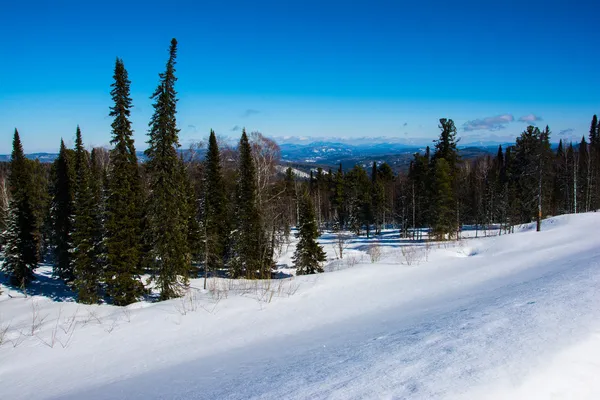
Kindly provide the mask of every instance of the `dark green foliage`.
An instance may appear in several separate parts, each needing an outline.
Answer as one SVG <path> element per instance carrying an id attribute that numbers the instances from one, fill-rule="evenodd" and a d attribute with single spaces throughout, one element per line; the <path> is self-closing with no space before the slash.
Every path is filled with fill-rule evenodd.
<path id="1" fill-rule="evenodd" d="M 284 208 L 283 213 L 284 235 L 287 239 L 290 233 L 291 227 L 297 225 L 299 209 L 296 196 L 296 181 L 294 173 L 290 166 L 286 170 L 284 180 L 283 195 Z"/>
<path id="2" fill-rule="evenodd" d="M 293 258 L 294 264 L 297 275 L 313 274 L 323 272 L 322 264 L 326 259 L 326 255 L 321 245 L 318 244 L 317 239 L 319 235 L 315 215 L 314 207 L 309 195 L 305 194 L 302 198 L 300 204 L 300 209 L 299 230 L 297 236 L 299 239 Z"/>
<path id="3" fill-rule="evenodd" d="M 229 237 L 230 231 L 228 214 L 227 197 L 221 169 L 220 153 L 214 131 L 211 130 L 205 162 L 203 216 L 204 238 L 205 242 L 203 250 L 205 254 L 206 267 L 210 270 L 215 270 L 223 267 L 224 265 L 229 244 Z"/>
<path id="4" fill-rule="evenodd" d="M 105 242 L 107 255 L 105 271 L 106 293 L 116 305 L 126 305 L 135 301 L 143 292 L 143 286 L 140 280 L 141 270 L 141 224 L 143 205 L 142 184 L 139 172 L 131 125 L 129 118 L 132 105 L 130 95 L 130 82 L 122 60 L 116 60 L 111 94 L 114 104 L 110 109 L 110 115 L 113 119 L 111 144 L 115 146 L 110 152 L 110 165 L 106 203 Z"/>
<path id="5" fill-rule="evenodd" d="M 456 174 L 456 173 L 460 159 L 457 148 L 457 141 L 456 137 L 457 131 L 452 119 L 441 118 L 439 127 L 442 131 L 439 138 L 436 142 L 435 146 L 435 150 L 433 158 L 433 162 L 441 158 L 445 159 L 450 169 L 452 177 Z"/>
<path id="6" fill-rule="evenodd" d="M 369 234 L 369 225 L 372 221 L 371 182 L 367 173 L 362 167 L 357 165 L 344 176 L 345 183 L 344 192 L 344 201 L 347 215 L 346 224 L 347 228 L 359 235 L 363 225 L 367 230 L 367 237 Z"/>
<path id="7" fill-rule="evenodd" d="M 564 148 L 562 140 L 560 139 L 554 163 L 553 197 L 552 211 L 553 215 L 568 213 L 570 209 L 569 202 L 570 204 L 570 194 L 571 190 L 569 169 L 567 154 Z"/>
<path id="8" fill-rule="evenodd" d="M 23 150 L 18 131 L 15 129 L 11 159 L 9 181 L 9 188 L 12 198 L 9 204 L 7 229 L 4 233 L 5 247 L 5 259 L 1 269 L 8 274 L 13 285 L 24 287 L 33 279 L 33 273 L 39 261 L 39 231 L 33 204 L 35 200 L 34 195 L 34 187 L 32 175 L 33 166 L 31 162 L 26 159 Z"/>
<path id="9" fill-rule="evenodd" d="M 333 210 L 333 218 L 338 229 L 345 227 L 347 217 L 346 213 L 347 209 L 346 209 L 344 201 L 345 197 L 345 188 L 344 175 L 341 162 L 333 178 L 332 186 L 332 196 L 331 203 Z"/>
<path id="10" fill-rule="evenodd" d="M 385 209 L 385 190 L 383 181 L 379 174 L 376 163 L 373 161 L 371 177 L 372 184 L 371 193 L 371 207 L 372 221 L 374 224 L 376 234 L 380 233 L 382 225 L 384 221 Z"/>
<path id="11" fill-rule="evenodd" d="M 149 251 L 149 262 L 162 300 L 179 296 L 182 287 L 187 286 L 191 264 L 191 253 L 188 242 L 189 222 L 188 192 L 184 184 L 187 177 L 183 172 L 182 161 L 177 154 L 179 129 L 177 128 L 176 119 L 175 62 L 178 42 L 173 38 L 170 48 L 170 53 L 165 72 L 160 74 L 160 82 L 152 97 L 153 101 L 154 113 L 149 124 L 149 148 L 144 152 L 148 157 L 147 168 L 149 183 L 149 194 L 147 204 L 147 225 L 146 232 Z"/>
<path id="12" fill-rule="evenodd" d="M 549 130 L 540 131 L 537 127 L 529 126 L 516 141 L 513 170 L 512 171 L 516 186 L 517 194 L 517 208 L 520 222 L 529 222 L 537 218 L 539 212 L 538 208 L 541 201 L 543 215 L 548 214 L 551 206 L 552 190 L 552 180 L 544 179 L 544 176 L 551 176 L 554 155 L 551 150 L 549 140 Z"/>
<path id="13" fill-rule="evenodd" d="M 51 216 L 52 234 L 51 241 L 54 259 L 54 274 L 64 280 L 70 282 L 74 279 L 74 275 L 71 250 L 72 219 L 75 196 L 76 175 L 75 172 L 75 153 L 72 149 L 67 149 L 62 139 L 58 158 L 54 161 L 52 169 L 51 204 Z"/>
<path id="14" fill-rule="evenodd" d="M 597 210 L 600 206 L 600 127 L 598 124 L 597 116 L 594 115 L 590 126 L 589 139 L 590 168 L 589 181 L 589 188 L 590 194 L 589 199 L 589 203 L 590 210 Z"/>
<path id="15" fill-rule="evenodd" d="M 231 273 L 232 277 L 265 278 L 270 276 L 271 260 L 264 259 L 263 252 L 266 245 L 265 234 L 262 229 L 261 214 L 257 206 L 256 172 L 251 149 L 245 129 L 239 142 L 239 160 L 235 204 L 235 214 L 236 222 L 234 244 L 234 256 L 231 263 Z"/>
<path id="16" fill-rule="evenodd" d="M 431 170 L 428 147 L 425 155 L 417 154 L 414 155 L 414 161 L 411 162 L 408 175 L 409 179 L 410 191 L 409 195 L 411 199 L 411 226 L 414 228 L 427 226 L 430 222 L 430 204 L 431 183 L 430 168 Z"/>
<path id="17" fill-rule="evenodd" d="M 590 189 L 591 189 L 590 181 L 591 175 L 591 167 L 592 165 L 590 157 L 590 153 L 588 149 L 588 144 L 583 136 L 579 145 L 578 154 L 578 159 L 579 163 L 578 168 L 578 184 L 577 182 L 578 193 L 577 197 L 579 202 L 577 209 L 581 212 L 586 212 L 589 210 L 591 193 Z"/>
<path id="18" fill-rule="evenodd" d="M 444 240 L 446 235 L 451 236 L 455 233 L 458 227 L 455 211 L 455 202 L 452 185 L 452 173 L 449 165 L 444 158 L 438 158 L 435 163 L 434 174 L 433 189 L 434 201 L 432 231 L 433 235 L 439 240 Z"/>
<path id="19" fill-rule="evenodd" d="M 90 304 L 98 302 L 99 298 L 99 287 L 102 269 L 99 258 L 98 239 L 99 232 L 98 221 L 98 204 L 92 189 L 89 153 L 84 148 L 80 129 L 77 127 L 76 137 L 75 158 L 76 183 L 72 241 L 73 247 L 72 251 L 73 255 L 72 260 L 75 279 L 74 283 L 77 291 L 79 302 Z"/>

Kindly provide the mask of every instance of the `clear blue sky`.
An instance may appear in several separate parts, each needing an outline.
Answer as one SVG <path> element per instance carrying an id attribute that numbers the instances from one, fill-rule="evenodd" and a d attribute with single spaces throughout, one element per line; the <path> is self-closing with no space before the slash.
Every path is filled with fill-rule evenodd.
<path id="1" fill-rule="evenodd" d="M 152 110 L 149 98 L 165 65 L 170 38 L 179 40 L 178 67 L 179 121 L 182 145 L 206 137 L 211 127 L 222 135 L 237 137 L 241 126 L 275 137 L 293 136 L 340 137 L 381 136 L 415 138 L 428 142 L 438 135 L 437 121 L 441 116 L 454 119 L 463 138 L 512 138 L 525 128 L 526 121 L 550 125 L 555 138 L 586 135 L 593 112 L 600 113 L 600 4 L 574 1 L 361 1 L 283 1 L 125 1 L 18 1 L 3 1 L 0 34 L 2 40 L 0 70 L 0 153 L 8 153 L 14 127 L 19 128 L 26 151 L 56 151 L 61 137 L 72 144 L 76 125 L 80 125 L 87 145 L 107 145 L 110 139 L 109 96 L 115 57 L 123 58 L 132 82 L 133 119 L 137 149 L 145 149 L 147 126 Z"/>

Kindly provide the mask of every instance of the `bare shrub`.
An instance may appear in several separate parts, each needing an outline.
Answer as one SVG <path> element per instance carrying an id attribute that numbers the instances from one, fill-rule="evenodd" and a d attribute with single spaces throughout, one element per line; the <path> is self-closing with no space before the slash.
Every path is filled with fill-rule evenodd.
<path id="1" fill-rule="evenodd" d="M 337 259 L 343 259 L 344 251 L 348 248 L 350 241 L 351 237 L 352 236 L 340 230 L 335 232 L 335 239 L 332 245 L 335 254 Z"/>
<path id="2" fill-rule="evenodd" d="M 407 245 L 400 248 L 402 256 L 406 264 L 410 266 L 419 262 L 421 258 L 421 251 L 419 247 L 411 245 Z"/>
<path id="3" fill-rule="evenodd" d="M 370 245 L 367 250 L 367 253 L 370 257 L 371 263 L 375 263 L 380 261 L 382 255 L 382 251 L 381 246 L 377 243 Z"/>
<path id="4" fill-rule="evenodd" d="M 176 305 L 175 308 L 181 315 L 187 315 L 188 312 L 193 312 L 197 311 L 199 304 L 199 299 L 197 295 L 196 290 L 192 288 L 188 288 L 184 295 L 185 296 L 180 297 L 179 301 L 179 305 Z"/>
<path id="5" fill-rule="evenodd" d="M 360 261 L 358 257 L 354 256 L 350 256 L 345 259 L 345 263 L 346 267 L 350 268 L 356 266 Z"/>
<path id="6" fill-rule="evenodd" d="M 31 319 L 31 325 L 30 330 L 28 333 L 29 336 L 34 336 L 41 328 L 48 315 L 41 316 L 39 304 L 36 300 L 32 300 L 31 305 L 31 312 L 32 310 Z"/>
<path id="7" fill-rule="evenodd" d="M 85 324 L 84 325 L 90 322 L 94 321 L 100 325 L 102 325 L 102 322 L 99 316 L 98 315 L 97 311 L 96 311 L 92 309 L 87 309 L 88 313 L 86 317 L 83 322 Z"/>
<path id="8" fill-rule="evenodd" d="M 0 324 L 0 346 L 2 346 L 7 340 L 7 335 L 10 329 L 11 324 L 9 323 L 5 324 Z"/>
<path id="9" fill-rule="evenodd" d="M 131 311 L 128 307 L 124 307 L 122 310 L 123 315 L 125 320 L 129 323 L 131 322 Z"/>

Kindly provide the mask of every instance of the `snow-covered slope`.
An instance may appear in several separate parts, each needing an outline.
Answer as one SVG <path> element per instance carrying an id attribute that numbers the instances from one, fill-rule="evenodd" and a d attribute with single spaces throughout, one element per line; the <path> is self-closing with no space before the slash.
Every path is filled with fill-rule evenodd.
<path id="1" fill-rule="evenodd" d="M 378 239 L 352 241 L 342 260 L 331 261 L 327 273 L 316 276 L 294 277 L 269 282 L 209 281 L 209 291 L 193 290 L 183 299 L 163 303 L 138 303 L 126 309 L 104 305 L 92 307 L 51 300 L 45 297 L 9 298 L 18 294 L 7 290 L 0 298 L 0 326 L 9 327 L 0 348 L 0 399 L 464 398 L 464 399 L 600 398 L 600 213 L 556 217 L 545 221 L 541 234 L 524 226 L 515 235 L 461 241 L 458 245 L 402 247 L 408 245 L 391 232 Z M 65 299 L 59 285 L 46 276 L 38 285 L 39 292 L 55 292 L 55 300 Z M 332 259 L 334 237 L 323 237 L 323 243 Z M 366 252 L 378 248 L 380 261 L 372 263 Z M 282 256 L 282 262 L 288 259 L 293 246 Z M 194 281 L 192 286 L 200 288 L 202 281 Z"/>

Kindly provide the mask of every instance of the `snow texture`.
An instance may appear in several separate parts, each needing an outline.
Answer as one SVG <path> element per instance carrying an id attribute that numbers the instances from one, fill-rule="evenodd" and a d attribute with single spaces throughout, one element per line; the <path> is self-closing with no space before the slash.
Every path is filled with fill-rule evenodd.
<path id="1" fill-rule="evenodd" d="M 530 225 L 517 228 L 518 233 L 430 246 L 420 243 L 413 247 L 389 230 L 377 238 L 351 240 L 342 260 L 335 260 L 335 235 L 323 235 L 322 242 L 330 258 L 324 274 L 265 281 L 210 279 L 208 291 L 201 290 L 202 280 L 192 280 L 193 289 L 184 298 L 158 303 L 137 303 L 126 308 L 105 305 L 86 306 L 74 304 L 67 289 L 50 277 L 48 268 L 41 268 L 29 298 L 4 286 L 0 301 L 0 335 L 5 331 L 0 351 L 0 399 L 363 399 L 596 399 L 600 398 L 600 244 L 597 234 L 600 212 L 547 219 L 540 234 Z M 294 244 L 279 259 L 281 265 L 288 263 Z M 378 247 L 381 256 L 372 262 L 373 247 Z M 281 276 L 293 275 L 291 268 L 282 268 Z"/>

